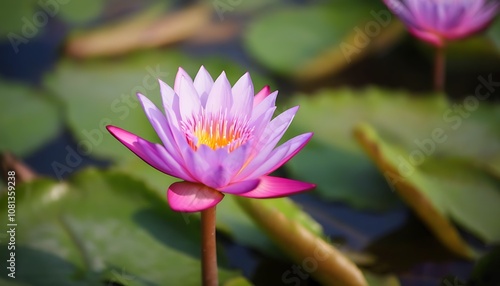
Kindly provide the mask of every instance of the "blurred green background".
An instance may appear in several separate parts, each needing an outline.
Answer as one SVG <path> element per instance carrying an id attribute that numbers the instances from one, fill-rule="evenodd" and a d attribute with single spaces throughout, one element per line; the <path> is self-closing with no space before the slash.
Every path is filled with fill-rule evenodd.
<path id="1" fill-rule="evenodd" d="M 0 2 L 0 147 L 3 179 L 0 206 L 2 221 L 7 217 L 7 170 L 16 170 L 16 279 L 9 278 L 5 266 L 1 271 L 1 285 L 199 285 L 199 216 L 171 212 L 165 198 L 166 187 L 176 180 L 158 172 L 135 157 L 103 128 L 108 124 L 117 125 L 150 140 L 158 141 L 134 94 L 139 91 L 160 104 L 158 78 L 172 85 L 178 67 L 183 67 L 192 77 L 203 64 L 214 78 L 225 70 L 232 84 L 249 70 L 257 91 L 266 85 L 279 92 L 278 113 L 298 104 L 300 109 L 285 137 L 311 131 L 316 134 L 304 150 L 276 173 L 282 176 L 317 183 L 317 190 L 287 199 L 260 201 L 258 208 L 269 208 L 285 214 L 288 223 L 304 226 L 315 236 L 329 242 L 360 267 L 370 285 L 462 285 L 499 285 L 500 192 L 500 21 L 495 21 L 485 33 L 448 45 L 445 93 L 432 92 L 433 48 L 410 36 L 401 23 L 380 1 L 366 0 L 305 1 L 221 0 L 210 1 L 54 0 L 10 0 Z M 218 209 L 220 278 L 223 285 L 318 285 L 312 270 L 292 259 L 294 250 L 280 243 L 256 218 L 241 207 L 245 203 L 226 196 Z M 0 255 L 3 262 L 9 258 L 7 227 L 4 223 L 0 228 Z M 291 271 L 297 264 L 304 272 L 300 274 Z"/>

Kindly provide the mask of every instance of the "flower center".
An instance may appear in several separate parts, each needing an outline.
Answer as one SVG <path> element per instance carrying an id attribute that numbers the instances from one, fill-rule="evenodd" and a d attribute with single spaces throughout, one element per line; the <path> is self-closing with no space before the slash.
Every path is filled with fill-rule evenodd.
<path id="1" fill-rule="evenodd" d="M 181 126 L 185 134 L 187 142 L 194 151 L 202 144 L 206 145 L 214 150 L 228 146 L 228 151 L 231 152 L 246 142 L 252 135 L 253 128 L 248 127 L 247 120 L 238 118 L 228 118 L 227 113 L 220 112 L 216 114 L 203 114 L 193 117 L 193 119 L 186 122 L 182 122 Z"/>

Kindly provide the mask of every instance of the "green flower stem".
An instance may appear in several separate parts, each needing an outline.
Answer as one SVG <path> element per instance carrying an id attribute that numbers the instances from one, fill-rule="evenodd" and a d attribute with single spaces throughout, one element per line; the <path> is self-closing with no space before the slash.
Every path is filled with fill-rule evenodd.
<path id="1" fill-rule="evenodd" d="M 435 58 L 434 73 L 434 88 L 436 92 L 444 92 L 445 76 L 445 48 L 444 46 L 442 47 L 437 47 L 436 50 Z"/>
<path id="2" fill-rule="evenodd" d="M 216 243 L 216 205 L 201 212 L 202 236 L 202 281 L 204 286 L 218 286 L 218 271 L 217 266 Z"/>

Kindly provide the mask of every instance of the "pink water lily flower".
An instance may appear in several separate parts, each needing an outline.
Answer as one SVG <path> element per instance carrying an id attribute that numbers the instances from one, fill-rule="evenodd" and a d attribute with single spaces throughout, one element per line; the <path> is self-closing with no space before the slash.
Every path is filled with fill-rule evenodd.
<path id="1" fill-rule="evenodd" d="M 498 12 L 499 6 L 499 2 L 495 0 L 492 1 L 488 0 L 384 0 L 385 4 L 405 23 L 411 33 L 417 37 L 436 46 L 440 47 L 444 45 L 446 41 L 461 39 L 469 36 L 486 28 L 491 22 Z"/>
<path id="2" fill-rule="evenodd" d="M 167 191 L 168 202 L 173 210 L 187 212 L 201 211 L 214 206 L 222 200 L 225 193 L 252 198 L 269 198 L 280 197 L 312 189 L 314 184 L 268 175 L 294 156 L 312 138 L 312 133 L 301 134 L 276 147 L 299 108 L 293 107 L 273 118 L 277 91 L 272 93 L 267 86 L 254 96 L 254 89 L 249 73 L 244 74 L 232 88 L 224 72 L 214 81 L 205 68 L 201 67 L 194 80 L 180 67 L 175 80 L 174 89 L 160 80 L 161 94 L 165 113 L 163 113 L 145 96 L 138 94 L 139 99 L 150 122 L 161 140 L 162 144 L 153 143 L 127 131 L 114 126 L 107 126 L 109 132 L 128 148 L 148 164 L 164 173 L 184 180 L 172 184 Z"/>

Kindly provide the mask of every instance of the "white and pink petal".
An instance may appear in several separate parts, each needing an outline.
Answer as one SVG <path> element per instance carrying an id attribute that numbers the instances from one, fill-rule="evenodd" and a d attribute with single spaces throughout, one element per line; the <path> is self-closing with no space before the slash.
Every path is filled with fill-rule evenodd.
<path id="1" fill-rule="evenodd" d="M 214 83 L 213 79 L 206 69 L 205 69 L 203 65 L 198 72 L 194 80 L 194 86 L 197 91 L 197 92 L 200 97 L 200 101 L 203 107 L 204 106 L 206 105 L 207 98 Z"/>
<path id="2" fill-rule="evenodd" d="M 265 87 L 254 96 L 253 103 L 253 107 L 257 106 L 258 104 L 264 100 L 267 96 L 271 94 L 271 92 L 270 87 L 266 85 Z"/>
<path id="3" fill-rule="evenodd" d="M 180 80 L 179 86 L 180 84 L 179 91 L 177 93 L 179 97 L 179 105 L 180 109 L 181 117 L 183 121 L 187 121 L 192 120 L 193 116 L 200 114 L 202 109 L 200 98 L 198 94 L 191 81 L 184 77 L 183 76 Z"/>
<path id="4" fill-rule="evenodd" d="M 179 99 L 177 95 L 171 87 L 164 82 L 160 80 L 159 79 L 160 91 L 162 99 L 162 103 L 165 113 L 171 113 L 173 118 L 176 119 L 171 123 L 177 125 L 178 127 L 178 120 L 181 118 L 180 113 L 179 103 Z"/>
<path id="5" fill-rule="evenodd" d="M 178 162 L 183 162 L 177 151 L 176 141 L 174 139 L 172 132 L 171 127 L 164 114 L 146 97 L 138 92 L 137 96 L 148 118 L 156 133 L 161 140 L 167 152 Z"/>
<path id="6" fill-rule="evenodd" d="M 306 133 L 297 136 L 287 141 L 272 151 L 270 155 L 265 157 L 260 157 L 255 159 L 249 164 L 247 166 L 237 177 L 238 180 L 245 180 L 257 178 L 261 176 L 269 174 L 274 171 L 280 167 L 298 153 L 309 141 L 314 133 Z"/>
<path id="7" fill-rule="evenodd" d="M 249 145 L 241 146 L 232 152 L 228 152 L 226 148 L 220 148 L 213 151 L 208 145 L 201 144 L 196 151 L 191 149 L 186 150 L 186 164 L 191 173 L 197 181 L 216 189 L 222 188 L 230 184 L 233 178 L 242 167 L 245 162 L 248 151 Z"/>
<path id="8" fill-rule="evenodd" d="M 193 84 L 193 80 L 192 79 L 183 68 L 179 67 L 178 72 L 177 72 L 174 84 L 174 90 L 179 96 L 181 84 L 182 77 L 183 78 L 192 84 Z"/>
<path id="9" fill-rule="evenodd" d="M 220 76 L 216 79 L 208 96 L 205 107 L 205 113 L 219 114 L 221 111 L 225 110 L 229 111 L 233 103 L 233 99 L 231 90 L 231 86 L 226 76 L 225 72 L 222 72 Z"/>
<path id="10" fill-rule="evenodd" d="M 244 117 L 250 118 L 250 115 L 252 111 L 253 106 L 254 94 L 254 90 L 251 78 L 249 73 L 245 73 L 235 84 L 232 89 L 233 100 L 233 104 L 231 110 L 231 114 L 235 116 Z"/>

